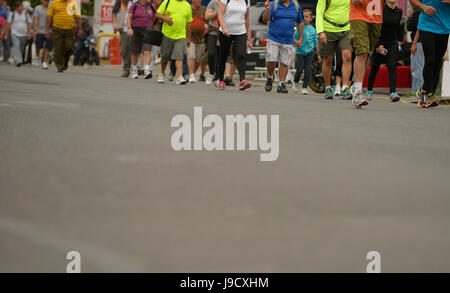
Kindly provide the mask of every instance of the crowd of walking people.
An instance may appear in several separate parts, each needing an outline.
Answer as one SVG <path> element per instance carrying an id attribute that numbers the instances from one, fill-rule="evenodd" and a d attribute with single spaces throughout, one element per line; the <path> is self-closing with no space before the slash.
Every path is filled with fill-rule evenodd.
<path id="1" fill-rule="evenodd" d="M 288 93 L 287 78 L 292 67 L 296 69 L 292 90 L 297 93 L 300 80 L 303 73 L 302 94 L 307 94 L 311 67 L 315 54 L 321 63 L 325 87 L 324 99 L 330 99 L 339 96 L 343 99 L 351 100 L 354 107 L 359 108 L 368 104 L 372 98 L 375 81 L 381 64 L 387 64 L 389 76 L 389 100 L 396 103 L 401 99 L 397 91 L 397 64 L 404 34 L 401 26 L 403 11 L 397 5 L 397 0 L 318 0 L 315 13 L 310 9 L 302 9 L 301 4 L 295 0 L 265 0 L 265 10 L 261 16 L 262 22 L 268 24 L 266 52 L 267 79 L 264 90 L 271 92 L 278 69 L 277 93 Z M 158 51 L 161 58 L 161 69 L 156 82 L 164 83 L 175 79 L 178 85 L 203 81 L 208 85 L 214 84 L 220 91 L 233 84 L 232 78 L 236 68 L 239 75 L 239 90 L 246 90 L 252 86 L 246 75 L 246 62 L 247 54 L 254 44 L 250 22 L 250 0 L 212 0 L 204 7 L 201 0 L 116 0 L 113 11 L 113 28 L 120 36 L 120 45 L 122 60 L 122 77 L 138 78 L 141 70 L 145 79 L 152 78 Z M 80 8 L 75 0 L 43 0 L 41 4 L 33 9 L 20 3 L 11 12 L 4 0 L 0 0 L 0 24 L 4 61 L 8 63 L 11 46 L 15 63 L 18 67 L 30 60 L 31 55 L 25 48 L 30 41 L 35 43 L 37 58 L 44 69 L 48 69 L 49 53 L 53 50 L 55 64 L 59 73 L 67 70 L 69 60 L 75 49 L 74 65 L 79 64 L 79 48 L 92 31 L 87 21 L 81 17 Z M 409 0 L 414 9 L 409 15 L 407 26 L 412 38 L 411 61 L 412 89 L 419 99 L 418 106 L 424 108 L 438 106 L 435 97 L 450 31 L 450 0 Z M 148 42 L 147 31 L 150 27 L 162 31 L 162 40 L 159 47 Z M 336 85 L 332 87 L 332 66 L 336 67 Z M 363 79 L 369 70 L 367 90 L 363 92 Z M 166 78 L 166 70 L 169 64 L 170 74 Z M 207 76 L 206 67 L 210 70 Z"/>

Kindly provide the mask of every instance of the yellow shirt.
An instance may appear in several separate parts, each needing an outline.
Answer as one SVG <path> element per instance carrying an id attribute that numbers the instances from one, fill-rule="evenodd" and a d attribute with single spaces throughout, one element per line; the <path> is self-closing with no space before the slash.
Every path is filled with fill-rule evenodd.
<path id="1" fill-rule="evenodd" d="M 74 0 L 66 0 L 68 1 L 60 0 L 54 0 L 49 7 L 47 15 L 53 17 L 53 27 L 61 29 L 74 29 L 76 26 L 75 17 L 81 17 L 80 9 L 78 3 Z"/>

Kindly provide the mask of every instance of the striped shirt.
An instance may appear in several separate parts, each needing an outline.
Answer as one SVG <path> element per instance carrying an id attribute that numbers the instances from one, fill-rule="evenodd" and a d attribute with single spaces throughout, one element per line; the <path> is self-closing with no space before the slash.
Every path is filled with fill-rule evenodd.
<path id="1" fill-rule="evenodd" d="M 81 17 L 80 8 L 78 4 L 75 0 L 54 0 L 50 5 L 47 15 L 53 17 L 53 27 L 61 29 L 74 29 L 76 26 L 75 17 Z"/>

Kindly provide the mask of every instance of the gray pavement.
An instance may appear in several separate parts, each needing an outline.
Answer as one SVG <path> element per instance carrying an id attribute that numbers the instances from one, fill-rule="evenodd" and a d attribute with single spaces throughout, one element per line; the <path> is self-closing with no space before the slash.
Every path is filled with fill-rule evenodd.
<path id="1" fill-rule="evenodd" d="M 202 84 L 178 86 L 172 83 L 162 85 L 153 80 L 130 80 L 117 78 L 118 68 L 72 69 L 62 74 L 37 68 L 18 68 L 0 65 L 0 272 L 65 272 L 67 251 L 80 251 L 82 272 L 366 272 L 366 254 L 372 250 L 380 252 L 382 272 L 450 272 L 450 106 L 422 110 L 411 104 L 392 104 L 379 96 L 364 110 L 354 110 L 347 100 L 324 101 L 318 94 L 309 96 L 268 94 L 259 86 L 244 92 L 228 88 L 223 93 Z M 174 129 L 169 126 L 173 116 L 182 113 L 193 117 L 193 106 L 202 106 L 205 114 L 280 114 L 280 156 L 276 162 L 259 162 L 259 152 L 174 152 L 169 142 Z"/>

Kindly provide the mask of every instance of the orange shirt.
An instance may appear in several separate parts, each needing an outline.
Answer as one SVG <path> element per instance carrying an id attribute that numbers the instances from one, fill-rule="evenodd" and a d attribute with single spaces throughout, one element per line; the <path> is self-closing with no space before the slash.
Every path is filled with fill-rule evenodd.
<path id="1" fill-rule="evenodd" d="M 383 0 L 362 0 L 363 3 L 357 6 L 350 1 L 350 14 L 349 21 L 356 20 L 360 20 L 364 21 L 368 23 L 383 23 Z"/>

